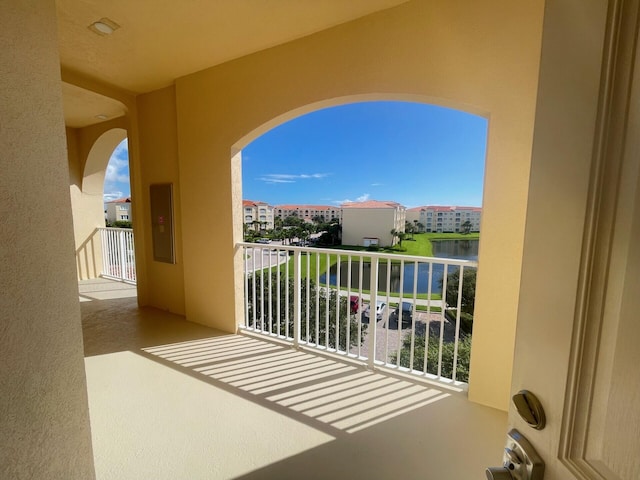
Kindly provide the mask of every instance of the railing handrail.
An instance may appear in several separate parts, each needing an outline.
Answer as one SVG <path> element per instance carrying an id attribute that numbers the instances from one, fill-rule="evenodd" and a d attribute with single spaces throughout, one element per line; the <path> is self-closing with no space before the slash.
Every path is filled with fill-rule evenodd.
<path id="1" fill-rule="evenodd" d="M 121 231 L 123 230 L 133 232 L 133 230 L 132 228 L 124 227 L 97 227 L 98 232 L 99 231 L 103 230 L 108 231 Z"/>
<path id="2" fill-rule="evenodd" d="M 236 249 L 243 247 L 250 247 L 264 249 L 288 250 L 293 251 L 307 252 L 311 251 L 315 253 L 348 255 L 363 258 L 367 257 L 372 258 L 397 260 L 398 261 L 408 261 L 413 262 L 418 261 L 428 263 L 435 263 L 471 267 L 478 267 L 478 262 L 473 260 L 454 259 L 443 257 L 432 257 L 412 255 L 408 255 L 352 250 L 345 250 L 337 248 L 307 247 L 286 245 L 274 244 L 267 244 L 247 242 L 237 242 Z"/>

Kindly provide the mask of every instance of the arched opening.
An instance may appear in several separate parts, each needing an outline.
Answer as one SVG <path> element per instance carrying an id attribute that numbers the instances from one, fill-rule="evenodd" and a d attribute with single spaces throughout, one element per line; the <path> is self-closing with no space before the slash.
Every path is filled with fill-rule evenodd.
<path id="1" fill-rule="evenodd" d="M 388 97 L 374 102 L 359 100 L 356 104 L 341 100 L 331 109 L 323 103 L 318 109 L 282 122 L 257 138 L 250 134 L 251 141 L 233 157 L 239 163 L 244 154 L 241 217 L 244 239 L 255 245 L 243 244 L 244 311 L 246 328 L 317 348 L 327 349 L 371 363 L 424 373 L 460 384 L 468 382 L 469 364 L 488 121 L 480 116 L 423 102 L 389 101 Z M 423 258 L 435 255 L 442 261 Z"/>
<path id="2" fill-rule="evenodd" d="M 127 138 L 127 131 L 123 128 L 106 126 L 97 131 L 68 129 L 67 135 L 71 170 L 76 172 L 76 181 L 71 184 L 71 198 L 76 246 L 76 259 L 78 278 L 82 280 L 97 278 L 105 273 L 105 255 L 109 256 L 108 249 L 104 249 L 101 230 L 105 228 L 105 214 L 104 189 L 106 173 L 110 159 L 116 150 Z"/>

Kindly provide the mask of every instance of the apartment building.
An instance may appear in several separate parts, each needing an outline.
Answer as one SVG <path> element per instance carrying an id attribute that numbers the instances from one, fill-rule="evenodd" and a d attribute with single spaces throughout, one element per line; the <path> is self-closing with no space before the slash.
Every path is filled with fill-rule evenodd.
<path id="1" fill-rule="evenodd" d="M 105 216 L 106 221 L 111 224 L 117 221 L 125 221 L 132 222 L 131 198 L 127 197 L 114 200 L 106 203 L 105 206 L 106 211 Z"/>
<path id="2" fill-rule="evenodd" d="M 285 205 L 279 205 L 275 207 L 274 216 L 283 220 L 290 216 L 295 216 L 306 221 L 311 221 L 316 217 L 322 217 L 325 222 L 330 222 L 336 219 L 341 222 L 342 218 L 342 211 L 340 207 L 324 205 L 306 205 L 289 204 Z"/>
<path id="3" fill-rule="evenodd" d="M 545 462 L 545 479 L 640 479 L 640 452 L 637 362 L 640 259 L 635 241 L 640 233 L 639 158 L 636 103 L 639 7 L 637 1 L 372 1 L 326 2 L 235 2 L 107 2 L 71 0 L 4 1 L 0 21 L 3 48 L 0 52 L 3 157 L 2 194 L 2 322 L 0 426 L 0 478 L 68 479 L 121 478 L 210 478 L 219 466 L 245 461 L 229 478 L 385 478 L 417 476 L 452 480 L 481 477 L 485 466 L 500 464 L 503 448 L 483 452 L 489 434 L 515 428 L 529 439 Z M 483 228 L 468 392 L 436 387 L 418 412 L 389 412 L 384 398 L 354 418 L 352 431 L 329 423 L 337 416 L 286 396 L 287 384 L 269 392 L 253 384 L 243 390 L 153 359 L 134 336 L 122 352 L 100 341 L 101 355 L 84 358 L 76 266 L 93 258 L 81 256 L 104 217 L 101 185 L 110 153 L 124 137 L 130 138 L 137 253 L 139 325 L 148 332 L 171 313 L 234 336 L 243 313 L 241 233 L 241 150 L 261 133 L 311 110 L 365 100 L 410 100 L 465 110 L 492 119 L 487 140 Z M 156 261 L 148 187 L 158 182 L 172 183 L 175 195 L 170 209 L 175 221 L 175 264 Z M 88 415 L 97 387 L 115 394 L 125 376 L 148 390 L 105 416 Z M 524 389 L 537 394 L 550 420 L 545 429 L 533 429 L 512 404 L 512 395 Z M 371 433 L 389 425 L 389 446 L 411 435 L 411 424 L 425 432 L 397 455 L 404 463 L 393 470 Z M 314 395 L 324 381 L 343 386 L 323 369 L 305 365 L 300 369 Z M 249 370 L 261 365 L 260 353 L 247 348 L 230 352 Z M 264 461 L 254 461 L 260 445 L 292 447 Z M 120 27 L 109 37 L 86 28 L 94 21 L 104 32 L 114 28 L 97 21 L 108 16 Z M 124 405 L 141 421 L 130 424 L 115 414 Z M 223 390 L 235 395 L 220 403 L 210 402 L 209 392 Z M 203 425 L 202 439 L 219 439 L 218 445 L 200 443 L 192 431 Z M 168 388 L 165 378 L 179 378 L 184 389 Z M 304 421 L 301 409 L 316 410 L 319 417 Z M 265 417 L 271 421 L 263 437 L 256 426 Z M 173 415 L 157 415 L 159 404 L 171 406 Z M 244 441 L 233 444 L 226 434 L 239 431 Z M 248 403 L 262 407 L 258 415 L 246 415 Z M 119 310 L 103 313 L 118 325 Z M 274 395 L 294 406 L 267 403 Z M 551 230 L 562 241 L 549 245 Z"/>
<path id="4" fill-rule="evenodd" d="M 469 221 L 471 224 L 469 231 L 474 232 L 479 232 L 482 208 L 478 207 L 450 206 L 424 206 L 412 208 L 407 210 L 407 221 L 414 223 L 416 221 L 421 224 L 421 230 L 425 232 L 452 233 L 457 233 L 465 230 L 464 224 Z"/>
<path id="5" fill-rule="evenodd" d="M 243 200 L 243 220 L 244 224 L 248 225 L 257 230 L 260 229 L 274 229 L 274 207 L 264 202 L 259 201 Z"/>
<path id="6" fill-rule="evenodd" d="M 342 204 L 342 237 L 344 245 L 355 245 L 368 246 L 373 245 L 388 246 L 396 244 L 396 237 L 390 234 L 391 230 L 405 231 L 406 208 L 397 202 L 372 200 L 363 202 L 354 202 Z"/>

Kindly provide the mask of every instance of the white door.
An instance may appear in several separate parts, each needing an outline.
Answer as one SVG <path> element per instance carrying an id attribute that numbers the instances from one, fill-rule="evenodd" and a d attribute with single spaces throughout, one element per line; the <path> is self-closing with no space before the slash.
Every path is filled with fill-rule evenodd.
<path id="1" fill-rule="evenodd" d="M 549 0 L 546 5 L 536 121 L 520 295 L 512 392 L 527 389 L 538 395 L 547 414 L 547 427 L 538 432 L 525 424 L 512 407 L 509 414 L 510 424 L 528 438 L 547 464 L 545 480 L 590 479 L 640 480 L 640 79 L 637 55 L 638 0 Z"/>

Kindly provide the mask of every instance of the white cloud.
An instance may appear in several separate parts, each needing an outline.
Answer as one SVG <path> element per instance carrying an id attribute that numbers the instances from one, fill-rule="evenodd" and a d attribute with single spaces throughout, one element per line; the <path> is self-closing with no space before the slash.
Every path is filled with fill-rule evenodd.
<path id="1" fill-rule="evenodd" d="M 354 200 L 350 199 L 346 199 L 334 201 L 332 203 L 339 205 L 345 203 L 362 202 L 366 201 L 370 199 L 370 194 L 368 193 L 364 193 L 363 195 L 359 196 Z"/>
<path id="2" fill-rule="evenodd" d="M 371 186 L 374 187 L 382 186 L 385 184 L 381 183 L 372 183 Z"/>
<path id="3" fill-rule="evenodd" d="M 125 191 L 128 191 L 130 183 L 128 153 L 128 144 L 125 138 L 114 150 L 106 168 L 105 175 L 103 199 L 107 202 L 130 195 Z"/>
<path id="4" fill-rule="evenodd" d="M 119 182 L 124 183 L 129 183 L 129 171 L 128 148 L 127 140 L 125 138 L 115 149 L 109 161 L 105 175 L 105 183 L 112 183 Z"/>
<path id="5" fill-rule="evenodd" d="M 315 173 L 311 174 L 266 174 L 258 179 L 264 182 L 273 184 L 277 183 L 294 183 L 298 180 L 303 179 L 322 179 L 330 175 L 326 173 Z"/>
<path id="6" fill-rule="evenodd" d="M 103 197 L 103 201 L 105 202 L 109 202 L 123 197 L 124 196 L 123 192 L 119 191 L 112 191 L 108 192 L 104 192 Z"/>

